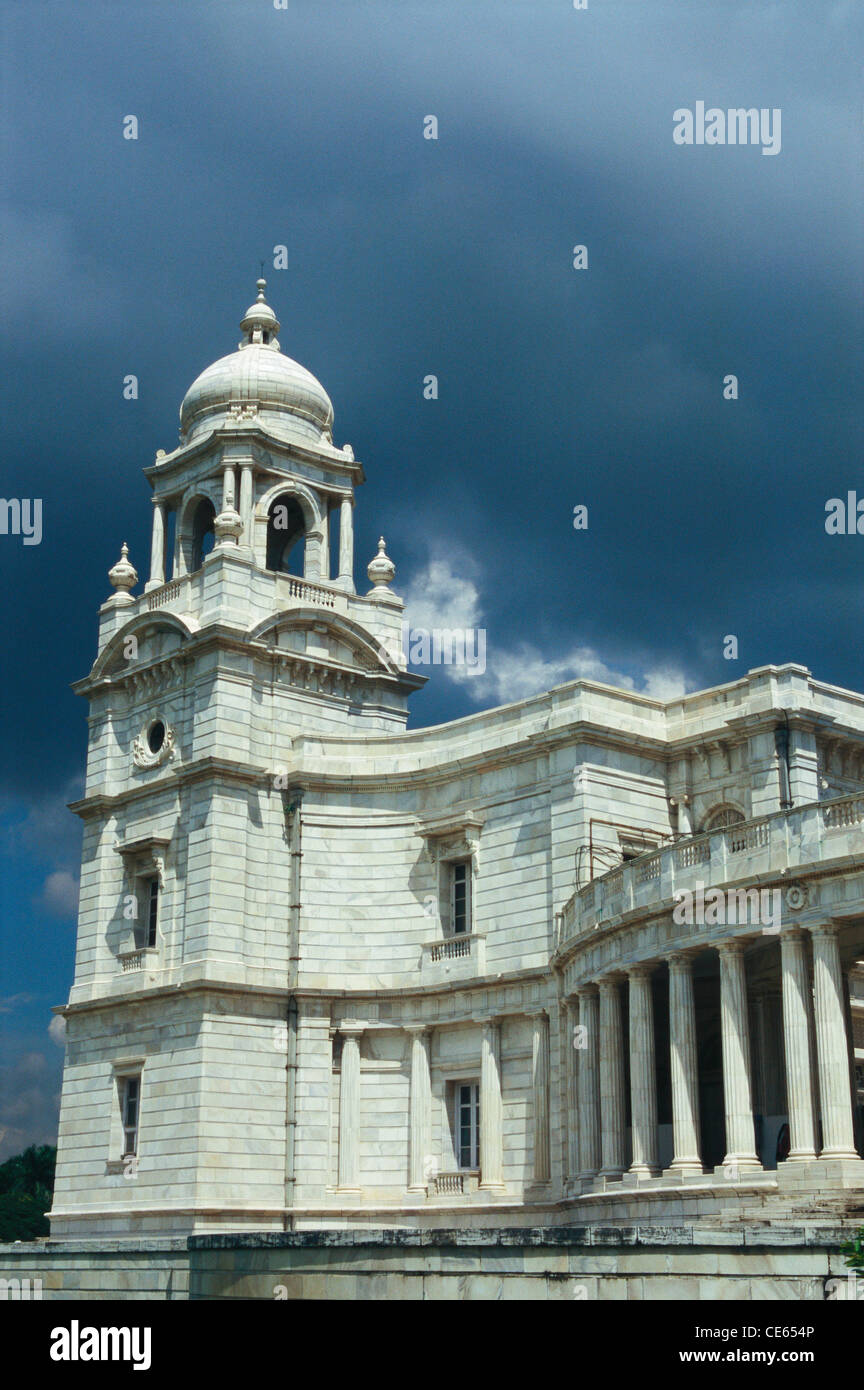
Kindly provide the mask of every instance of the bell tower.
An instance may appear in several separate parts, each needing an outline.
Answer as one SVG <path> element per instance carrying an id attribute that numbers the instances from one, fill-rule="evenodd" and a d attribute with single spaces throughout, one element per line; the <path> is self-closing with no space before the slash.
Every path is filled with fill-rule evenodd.
<path id="1" fill-rule="evenodd" d="M 280 351 L 279 323 L 260 282 L 236 351 L 205 368 L 181 403 L 179 446 L 144 469 L 154 503 L 150 571 L 141 593 L 126 543 L 109 575 L 114 594 L 100 607 L 98 655 L 89 675 L 74 687 L 90 701 L 86 794 L 73 808 L 85 822 L 75 977 L 67 1007 L 67 1047 L 52 1233 L 174 1230 L 217 1189 L 223 1148 L 200 1117 L 210 1115 L 229 1134 L 232 1122 L 219 1051 L 227 1034 L 239 1041 L 232 1087 L 264 1084 L 284 1127 L 284 1062 L 260 1036 L 283 1020 L 297 961 L 291 886 L 297 849 L 290 812 L 307 790 L 292 772 L 292 743 L 298 735 L 380 736 L 405 728 L 408 696 L 425 682 L 405 669 L 402 599 L 390 588 L 395 571 L 382 538 L 368 569 L 370 589 L 358 595 L 354 582 L 353 507 L 364 469 L 349 445 L 333 446 L 333 405 L 316 377 Z M 139 1144 L 138 1120 L 147 1114 L 150 1128 Z M 239 1170 L 235 1186 L 241 1202 L 247 1180 Z M 266 1201 L 276 1203 L 271 1174 Z M 187 1228 L 203 1228 L 193 1213 Z"/>
<path id="2" fill-rule="evenodd" d="M 160 449 L 153 464 L 144 470 L 154 494 L 150 574 L 140 598 L 132 597 L 127 553 L 110 574 L 117 593 L 101 609 L 99 653 L 93 676 L 131 672 L 129 651 L 160 631 L 178 634 L 183 646 L 208 629 L 224 627 L 269 650 L 282 680 L 303 691 L 304 722 L 381 730 L 405 725 L 408 694 L 423 681 L 407 673 L 402 641 L 403 603 L 387 582 L 396 572 L 381 542 L 369 573 L 372 586 L 363 597 L 355 591 L 353 521 L 356 490 L 365 474 L 350 445 L 333 446 L 333 404 L 313 374 L 280 352 L 278 319 L 265 298 L 263 278 L 255 301 L 242 318 L 239 348 L 206 368 L 187 391 L 180 410 L 180 443 L 170 454 Z"/>

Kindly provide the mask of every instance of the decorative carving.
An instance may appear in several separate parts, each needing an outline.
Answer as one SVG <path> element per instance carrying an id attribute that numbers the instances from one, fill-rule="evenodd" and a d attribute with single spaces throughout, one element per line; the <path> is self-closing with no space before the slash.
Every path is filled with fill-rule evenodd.
<path id="1" fill-rule="evenodd" d="M 256 417 L 259 411 L 260 403 L 257 399 L 248 401 L 234 401 L 229 403 L 228 414 L 232 422 L 246 420 Z"/>
<path id="2" fill-rule="evenodd" d="M 809 904 L 809 890 L 806 884 L 793 883 L 786 886 L 785 891 L 785 902 L 790 911 L 800 911 L 806 908 Z"/>
<path id="3" fill-rule="evenodd" d="M 136 738 L 133 745 L 133 760 L 136 766 L 143 769 L 151 769 L 174 759 L 176 749 L 176 736 L 173 727 L 165 725 L 164 737 L 158 750 L 152 751 L 147 737 L 154 721 L 150 721 Z"/>

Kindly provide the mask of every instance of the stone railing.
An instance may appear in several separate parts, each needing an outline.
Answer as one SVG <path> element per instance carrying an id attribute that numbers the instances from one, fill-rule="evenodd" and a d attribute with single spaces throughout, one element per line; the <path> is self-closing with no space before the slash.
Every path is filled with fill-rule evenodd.
<path id="1" fill-rule="evenodd" d="M 167 605 L 179 597 L 184 588 L 184 579 L 178 579 L 170 581 L 159 588 L 151 591 L 147 594 L 147 606 L 150 611 Z"/>
<path id="2" fill-rule="evenodd" d="M 122 973 L 127 973 L 144 969 L 149 959 L 154 963 L 159 954 L 158 947 L 142 947 L 129 951 L 124 951 L 119 954 L 118 958 L 120 962 Z"/>
<path id="3" fill-rule="evenodd" d="M 432 1177 L 427 1189 L 427 1196 L 461 1196 L 478 1190 L 480 1175 L 479 1170 L 458 1170 L 449 1172 L 440 1172 Z"/>
<path id="4" fill-rule="evenodd" d="M 432 971 L 436 977 L 440 974 L 456 974 L 461 975 L 482 974 L 485 968 L 485 935 L 481 933 L 455 935 L 422 944 L 421 971 Z"/>
<path id="5" fill-rule="evenodd" d="M 741 882 L 826 860 L 864 854 L 864 795 L 858 793 L 829 801 L 812 803 L 687 839 L 640 856 L 588 883 L 572 895 L 561 912 L 559 947 L 596 927 L 599 923 L 641 908 L 649 909 L 673 900 L 676 890 L 692 888 L 700 881 L 711 887 L 726 882 Z"/>
<path id="6" fill-rule="evenodd" d="M 334 608 L 336 604 L 336 595 L 330 590 L 301 579 L 290 577 L 287 581 L 287 588 L 290 597 L 319 606 Z"/>
<path id="7" fill-rule="evenodd" d="M 435 1176 L 431 1182 L 436 1195 L 443 1195 L 462 1194 L 464 1189 L 464 1176 L 460 1171 L 451 1173 L 442 1173 Z"/>
<path id="8" fill-rule="evenodd" d="M 452 959 L 471 955 L 471 942 L 470 937 L 462 935 L 440 943 L 432 943 L 430 950 L 430 956 L 433 963 L 446 959 Z"/>
<path id="9" fill-rule="evenodd" d="M 267 578 L 277 580 L 277 588 L 286 598 L 303 603 L 331 609 L 337 608 L 341 594 L 337 591 L 298 577 L 282 574 L 268 573 Z M 151 611 L 173 604 L 182 597 L 189 604 L 188 588 L 191 583 L 200 578 L 203 571 L 199 569 L 191 574 L 180 576 L 146 593 L 143 597 L 146 601 L 146 607 Z"/>

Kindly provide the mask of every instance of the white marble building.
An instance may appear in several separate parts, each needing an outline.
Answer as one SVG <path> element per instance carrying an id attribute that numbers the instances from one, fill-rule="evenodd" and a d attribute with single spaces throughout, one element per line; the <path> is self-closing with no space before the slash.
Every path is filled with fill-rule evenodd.
<path id="1" fill-rule="evenodd" d="M 151 572 L 141 594 L 125 548 L 101 611 L 97 661 L 76 689 L 90 701 L 83 858 L 75 978 L 70 995 L 52 1236 L 88 1239 L 353 1225 L 544 1225 L 628 1218 L 651 1222 L 792 1204 L 864 1187 L 853 1021 L 864 1066 L 856 963 L 864 954 L 864 697 L 817 681 L 801 666 L 763 667 L 723 686 L 668 702 L 583 681 L 442 726 L 406 732 L 409 695 L 424 682 L 397 654 L 404 612 L 383 543 L 369 567 L 369 591 L 356 593 L 351 516 L 364 467 L 332 440 L 333 406 L 316 378 L 281 353 L 262 281 L 238 350 L 202 372 L 182 401 L 180 445 L 145 470 L 154 494 Z"/>

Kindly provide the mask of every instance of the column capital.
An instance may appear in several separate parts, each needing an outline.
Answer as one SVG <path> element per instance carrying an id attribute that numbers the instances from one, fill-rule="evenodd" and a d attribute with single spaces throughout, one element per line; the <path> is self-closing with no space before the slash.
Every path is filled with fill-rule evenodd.
<path id="1" fill-rule="evenodd" d="M 718 943 L 713 943 L 716 950 L 721 957 L 734 958 L 739 958 L 743 957 L 748 943 L 740 939 L 732 939 Z"/>
<path id="2" fill-rule="evenodd" d="M 677 950 L 666 958 L 670 973 L 691 974 L 694 960 L 698 952 L 698 948 Z"/>
<path id="3" fill-rule="evenodd" d="M 366 1023 L 352 1022 L 341 1022 L 336 1025 L 336 1030 L 345 1037 L 354 1037 L 359 1038 L 367 1029 Z"/>
<path id="4" fill-rule="evenodd" d="M 798 923 L 782 928 L 780 935 L 781 947 L 784 940 L 803 940 L 808 938 L 810 933 L 805 925 Z"/>
<path id="5" fill-rule="evenodd" d="M 627 976 L 630 980 L 649 979 L 653 976 L 657 964 L 654 960 L 649 962 L 640 962 L 633 965 L 625 967 Z"/>
<path id="6" fill-rule="evenodd" d="M 577 986 L 575 993 L 578 999 L 585 997 L 596 997 L 598 993 L 598 985 L 596 981 L 589 981 Z"/>
<path id="7" fill-rule="evenodd" d="M 410 1024 L 402 1024 L 402 1030 L 407 1033 L 413 1036 L 423 1036 L 432 1032 L 432 1025 L 428 1023 L 412 1023 Z"/>
<path id="8" fill-rule="evenodd" d="M 627 976 L 623 971 L 611 971 L 598 978 L 597 982 L 600 993 L 608 993 L 611 991 L 618 991 L 622 984 L 626 982 Z"/>
<path id="9" fill-rule="evenodd" d="M 807 929 L 812 936 L 829 937 L 836 937 L 840 930 L 843 923 L 835 919 L 828 919 L 824 921 L 811 924 L 807 924 Z"/>

